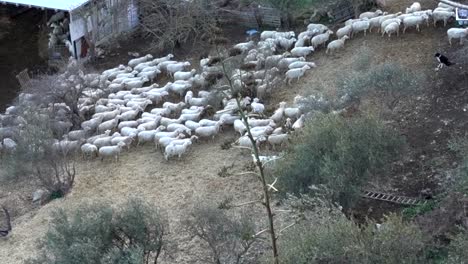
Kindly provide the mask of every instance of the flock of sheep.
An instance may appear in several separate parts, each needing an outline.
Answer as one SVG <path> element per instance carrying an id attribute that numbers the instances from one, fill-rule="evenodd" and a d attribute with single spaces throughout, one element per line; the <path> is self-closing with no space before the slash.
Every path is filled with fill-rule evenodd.
<path id="1" fill-rule="evenodd" d="M 63 151 L 67 153 L 81 151 L 85 157 L 118 158 L 122 150 L 131 146 L 151 143 L 163 150 L 165 159 L 183 156 L 195 141 L 213 138 L 227 126 L 232 126 L 240 136 L 236 143 L 242 147 L 251 148 L 252 144 L 246 134 L 247 127 L 238 114 L 239 109 L 234 95 L 227 90 L 222 101 L 222 109 L 212 114 L 208 114 L 210 99 L 227 76 L 232 90 L 241 91 L 247 89 L 253 90 L 254 99 L 246 96 L 240 100 L 242 109 L 248 112 L 249 117 L 248 122 L 257 145 L 268 144 L 274 148 L 285 145 L 292 131 L 299 130 L 304 126 L 305 114 L 301 106 L 307 99 L 301 96 L 296 96 L 293 105 L 289 106 L 283 101 L 270 117 L 265 115 L 265 106 L 261 103 L 269 93 L 284 83 L 288 84 L 302 77 L 306 72 L 317 66 L 312 62 L 306 61 L 306 57 L 321 46 L 327 45 L 327 53 L 342 48 L 345 40 L 357 33 L 370 31 L 377 26 L 383 34 L 391 35 L 394 31 L 398 32 L 401 22 L 404 26 L 404 32 L 409 26 L 419 29 L 420 23 L 428 23 L 429 16 L 436 22 L 442 20 L 446 23 L 454 14 L 452 8 L 440 5 L 436 10 L 421 11 L 421 6 L 416 3 L 406 10 L 406 14 L 387 14 L 380 11 L 362 13 L 358 19 L 349 20 L 336 33 L 338 39 L 329 42 L 332 31 L 326 26 L 319 24 L 309 24 L 306 31 L 300 33 L 296 40 L 294 32 L 263 31 L 258 42 L 250 41 L 234 45 L 226 56 L 242 55 L 243 61 L 239 67 L 228 73 L 222 62 L 224 58 L 217 56 L 210 57 L 200 60 L 200 69 L 190 69 L 191 63 L 175 61 L 172 54 L 159 58 L 148 55 L 130 60 L 127 65 L 121 65 L 98 74 L 89 74 L 81 76 L 86 82 L 85 94 L 79 101 L 79 109 L 83 116 L 92 117 L 81 123 L 81 129 L 70 131 L 71 123 L 62 120 L 57 122 L 66 130 L 61 140 L 56 140 L 52 146 L 55 151 Z M 9 152 L 15 151 L 16 145 L 15 138 L 17 127 L 6 126 L 4 121 L 15 117 L 15 106 L 10 106 L 0 118 L 0 151 Z M 161 86 L 154 82 L 163 74 L 173 79 Z M 30 95 L 22 93 L 19 97 L 20 101 L 29 101 Z M 63 104 L 56 104 L 49 107 L 67 110 Z M 64 74 L 63 78 L 72 79 L 77 77 Z M 70 65 L 77 64 L 71 58 Z"/>

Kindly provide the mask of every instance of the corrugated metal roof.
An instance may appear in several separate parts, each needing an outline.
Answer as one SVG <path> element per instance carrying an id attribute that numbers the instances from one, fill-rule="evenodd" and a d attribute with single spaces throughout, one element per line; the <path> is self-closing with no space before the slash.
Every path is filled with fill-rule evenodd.
<path id="1" fill-rule="evenodd" d="M 74 9 L 90 1 L 88 0 L 0 0 L 0 3 L 5 3 L 21 5 L 26 6 L 30 6 L 44 8 L 60 10 L 69 11 Z"/>

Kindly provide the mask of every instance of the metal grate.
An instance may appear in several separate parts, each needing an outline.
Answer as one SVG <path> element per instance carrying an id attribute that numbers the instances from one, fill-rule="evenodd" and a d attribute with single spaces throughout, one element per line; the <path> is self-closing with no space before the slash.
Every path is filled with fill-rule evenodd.
<path id="1" fill-rule="evenodd" d="M 375 200 L 379 200 L 394 203 L 405 205 L 417 205 L 424 204 L 428 201 L 422 201 L 418 199 L 414 198 L 407 197 L 381 193 L 370 191 L 363 191 L 361 195 L 362 197 Z"/>
<path id="2" fill-rule="evenodd" d="M 25 69 L 16 75 L 16 77 L 18 80 L 20 84 L 22 90 L 28 87 L 31 81 L 31 79 L 28 73 L 28 69 L 27 68 Z"/>
<path id="3" fill-rule="evenodd" d="M 350 2 L 346 1 L 345 1 L 333 9 L 332 14 L 334 18 L 334 22 L 337 23 L 339 23 L 347 20 L 351 18 L 354 18 L 355 15 L 353 6 Z"/>

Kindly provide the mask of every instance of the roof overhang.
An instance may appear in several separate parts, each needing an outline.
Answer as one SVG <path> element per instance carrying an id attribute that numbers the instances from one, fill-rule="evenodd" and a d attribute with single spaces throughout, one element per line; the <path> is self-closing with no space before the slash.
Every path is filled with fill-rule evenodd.
<path id="1" fill-rule="evenodd" d="M 21 5 L 24 6 L 40 8 L 44 8 L 57 10 L 70 11 L 75 9 L 90 1 L 91 0 L 0 0 L 0 3 L 7 4 Z"/>

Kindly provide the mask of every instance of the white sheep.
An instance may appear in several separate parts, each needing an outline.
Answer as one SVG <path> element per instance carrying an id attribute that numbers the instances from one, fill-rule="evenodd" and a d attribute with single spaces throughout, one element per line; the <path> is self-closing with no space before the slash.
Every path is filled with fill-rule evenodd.
<path id="1" fill-rule="evenodd" d="M 196 135 L 201 138 L 206 138 L 210 137 L 213 139 L 219 132 L 221 124 L 222 126 L 222 121 L 218 121 L 218 123 L 214 126 L 207 126 L 203 127 L 203 126 L 196 129 L 195 132 Z"/>
<path id="2" fill-rule="evenodd" d="M 155 69 L 157 70 L 149 71 L 143 71 L 137 74 L 137 77 L 145 78 L 152 82 L 161 72 L 159 69 Z M 136 88 L 140 88 L 138 87 L 135 87 L 132 89 Z"/>
<path id="3" fill-rule="evenodd" d="M 202 127 L 201 126 L 198 122 L 190 121 L 192 120 L 188 120 L 185 122 L 185 126 L 189 128 L 190 129 L 194 132 L 198 127 Z"/>
<path id="4" fill-rule="evenodd" d="M 153 56 L 150 54 L 148 54 L 144 56 L 139 58 L 131 59 L 128 63 L 128 64 L 130 67 L 134 67 L 139 64 L 145 62 L 149 61 L 149 60 L 153 59 Z"/>
<path id="5" fill-rule="evenodd" d="M 370 19 L 381 15 L 384 14 L 381 10 L 377 10 L 373 12 L 370 12 L 372 11 L 362 13 L 359 15 L 359 19 L 363 19 L 366 18 Z"/>
<path id="6" fill-rule="evenodd" d="M 333 31 L 329 30 L 328 31 L 322 34 L 315 36 L 311 39 L 311 43 L 312 47 L 316 48 L 321 45 L 326 43 L 329 39 L 330 35 L 334 34 L 333 33 Z"/>
<path id="7" fill-rule="evenodd" d="M 408 8 L 406 8 L 406 13 L 409 14 L 407 13 L 412 13 L 418 11 L 422 10 L 421 9 L 421 4 L 419 2 L 415 2 Z"/>
<path id="8" fill-rule="evenodd" d="M 284 146 L 288 141 L 289 135 L 287 134 L 272 134 L 268 136 L 267 141 L 271 146 L 274 149 L 276 149 L 276 146 Z"/>
<path id="9" fill-rule="evenodd" d="M 444 27 L 446 26 L 447 22 L 450 18 L 455 17 L 455 12 L 439 11 L 434 11 L 432 15 L 434 26 L 436 26 L 436 23 L 439 21 L 444 21 Z"/>
<path id="10" fill-rule="evenodd" d="M 98 128 L 98 132 L 102 133 L 103 132 L 107 130 L 112 130 L 116 128 L 118 124 L 119 119 L 120 118 L 116 117 L 113 119 L 108 121 L 102 122 L 104 123 L 99 124 Z"/>
<path id="11" fill-rule="evenodd" d="M 161 147 L 164 148 L 166 147 L 174 141 L 177 140 L 182 139 L 186 136 L 184 134 L 180 134 L 176 137 L 164 137 L 160 138 L 156 145 L 156 141 L 155 144 L 157 149 Z"/>
<path id="12" fill-rule="evenodd" d="M 117 162 L 119 159 L 119 155 L 120 157 L 121 149 L 126 145 L 122 142 L 121 142 L 116 146 L 106 146 L 99 149 L 99 156 L 101 157 L 101 161 L 102 161 L 106 158 L 114 158 Z"/>
<path id="13" fill-rule="evenodd" d="M 254 48 L 255 48 L 255 42 L 253 41 L 248 41 L 250 42 L 240 43 L 239 43 L 233 46 L 234 49 L 237 49 L 241 51 L 242 52 L 246 52 Z"/>
<path id="14" fill-rule="evenodd" d="M 170 84 L 169 88 L 171 92 L 177 93 L 181 96 L 183 96 L 186 90 L 191 88 L 191 83 L 186 81 L 183 81 L 179 80 L 179 81 L 172 83 L 169 82 Z"/>
<path id="15" fill-rule="evenodd" d="M 313 68 L 317 67 L 315 63 L 314 62 L 300 61 L 296 61 L 294 62 L 290 64 L 289 64 L 288 68 L 291 69 L 301 68 L 305 66 L 306 65 L 312 68 Z"/>
<path id="16" fill-rule="evenodd" d="M 126 81 L 124 83 L 124 88 L 128 89 L 139 88 L 143 87 L 143 86 L 145 83 L 150 81 L 150 79 L 146 76 L 142 76 L 144 77 L 139 77 L 139 79 L 132 80 Z"/>
<path id="17" fill-rule="evenodd" d="M 259 99 L 258 98 L 254 98 L 252 104 L 251 102 L 252 112 L 253 113 L 263 114 L 264 110 L 265 110 L 265 106 L 263 104 L 259 103 Z"/>
<path id="18" fill-rule="evenodd" d="M 286 75 L 285 82 L 287 82 L 288 85 L 290 85 L 292 80 L 295 79 L 299 80 L 305 73 L 308 70 L 312 68 L 307 65 L 304 66 L 304 67 L 297 69 L 291 69 L 287 71 L 285 75 Z"/>
<path id="19" fill-rule="evenodd" d="M 175 63 L 167 65 L 166 67 L 166 71 L 172 76 L 174 73 L 183 71 L 185 68 L 190 66 L 191 65 L 190 62 L 186 61 L 186 62 Z"/>
<path id="20" fill-rule="evenodd" d="M 13 139 L 9 138 L 4 138 L 3 141 L 3 148 L 5 152 L 10 153 L 11 153 L 15 152 L 17 148 L 17 144 Z"/>
<path id="21" fill-rule="evenodd" d="M 134 137 L 126 136 L 116 136 L 111 139 L 111 144 L 114 145 L 119 145 L 120 143 L 124 143 L 124 146 L 128 148 L 126 149 L 130 149 L 130 147 L 134 139 L 132 138 Z"/>
<path id="22" fill-rule="evenodd" d="M 293 31 L 287 32 L 268 31 L 263 31 L 260 35 L 260 39 L 264 41 L 267 39 L 273 38 L 274 39 L 279 37 L 290 38 L 295 37 L 295 33 Z"/>
<path id="23" fill-rule="evenodd" d="M 192 132 L 191 129 L 182 124 L 174 123 L 172 124 L 168 124 L 167 127 L 167 131 L 172 132 L 177 131 L 175 130 L 180 130 L 189 135 L 191 135 Z"/>
<path id="24" fill-rule="evenodd" d="M 208 103 L 208 99 L 206 98 L 199 98 L 193 97 L 193 93 L 192 91 L 188 91 L 184 99 L 185 99 L 185 103 L 192 106 L 206 106 Z"/>
<path id="25" fill-rule="evenodd" d="M 380 32 L 384 33 L 381 35 L 384 35 L 385 28 L 390 24 L 393 23 L 398 23 L 400 25 L 402 21 L 398 18 L 391 18 L 386 20 L 381 23 L 381 28 Z"/>
<path id="26" fill-rule="evenodd" d="M 242 136 L 235 142 L 241 147 L 248 148 L 252 148 L 253 146 L 252 142 L 248 136 Z M 265 136 L 259 136 L 261 137 L 254 138 L 255 144 L 258 147 L 264 142 L 267 140 Z"/>
<path id="27" fill-rule="evenodd" d="M 303 113 L 294 123 L 292 126 L 292 129 L 296 131 L 297 130 L 299 130 L 303 128 L 304 126 L 305 120 L 305 116 Z"/>
<path id="28" fill-rule="evenodd" d="M 419 16 L 412 16 L 403 18 L 403 32 L 404 34 L 407 28 L 415 26 L 417 31 L 420 31 L 420 24 L 424 23 L 424 21 L 427 21 L 428 17 L 427 15 L 423 15 Z"/>
<path id="29" fill-rule="evenodd" d="M 319 34 L 328 31 L 329 29 L 328 27 L 322 24 L 316 24 L 310 23 L 312 24 L 308 24 L 307 29 L 307 31 L 314 32 L 315 34 Z"/>
<path id="30" fill-rule="evenodd" d="M 244 133 L 245 133 L 247 129 L 245 124 L 244 121 L 240 120 L 235 120 L 233 126 L 234 126 L 234 130 L 240 134 L 240 136 L 244 135 Z"/>
<path id="31" fill-rule="evenodd" d="M 86 138 L 88 131 L 86 130 L 73 130 L 75 131 L 70 131 L 67 135 L 68 140 L 78 140 Z"/>
<path id="32" fill-rule="evenodd" d="M 326 53 L 328 54 L 330 51 L 330 53 L 335 51 L 344 47 L 345 41 L 346 40 L 350 38 L 346 35 L 341 38 L 333 41 L 328 44 L 327 47 Z"/>
<path id="33" fill-rule="evenodd" d="M 180 112 L 182 108 L 183 108 L 187 105 L 183 102 L 176 103 L 166 102 L 162 105 L 163 107 L 164 108 L 169 109 L 171 112 L 172 113 Z"/>
<path id="34" fill-rule="evenodd" d="M 348 35 L 346 36 L 351 36 L 352 30 L 352 25 L 347 25 L 347 26 L 340 28 L 336 31 L 336 35 L 338 39 L 341 39 L 343 36 Z"/>
<path id="35" fill-rule="evenodd" d="M 182 122 L 185 122 L 189 120 L 197 122 L 199 121 L 201 117 L 201 113 L 188 113 L 184 114 L 181 114 L 178 120 Z"/>
<path id="36" fill-rule="evenodd" d="M 465 38 L 467 37 L 468 33 L 468 28 L 451 28 L 447 30 L 447 33 L 450 46 L 452 45 L 452 39 L 460 39 L 460 45 L 462 45 Z"/>
<path id="37" fill-rule="evenodd" d="M 398 37 L 399 33 L 399 28 L 400 24 L 397 22 L 393 22 L 391 23 L 385 27 L 384 31 L 382 33 L 382 37 L 385 33 L 388 34 L 389 39 L 393 33 L 396 33 Z"/>
<path id="38" fill-rule="evenodd" d="M 299 117 L 301 113 L 301 112 L 300 108 L 296 107 L 290 107 L 288 108 L 284 108 L 284 115 L 289 118 L 293 118 L 295 119 Z"/>
<path id="39" fill-rule="evenodd" d="M 219 118 L 219 120 L 223 122 L 223 124 L 228 125 L 233 125 L 235 121 L 240 119 L 240 116 L 234 115 L 236 116 L 229 114 L 222 114 Z"/>
<path id="40" fill-rule="evenodd" d="M 188 142 L 183 143 L 185 144 L 180 145 L 176 145 L 170 144 L 167 146 L 166 145 L 164 156 L 167 161 L 170 157 L 177 156 L 179 158 L 187 151 L 189 146 L 192 145 Z"/>
<path id="41" fill-rule="evenodd" d="M 278 63 L 278 69 L 283 70 L 287 70 L 289 65 L 294 62 L 299 61 L 305 61 L 305 58 L 303 57 L 298 58 L 292 57 L 294 58 L 282 58 Z"/>
<path id="42" fill-rule="evenodd" d="M 364 19 L 366 20 L 358 21 L 352 24 L 352 35 L 356 34 L 354 33 L 364 32 L 364 36 L 366 36 L 366 33 L 369 28 L 370 30 L 370 23 L 368 19 Z"/>
<path id="43" fill-rule="evenodd" d="M 170 137 L 174 138 L 180 136 L 178 135 L 183 134 L 183 130 L 181 129 L 176 129 L 176 130 L 172 132 L 164 131 L 159 131 L 154 134 L 154 143 L 157 144 L 158 144 L 159 140 L 164 137 Z"/>
<path id="44" fill-rule="evenodd" d="M 248 122 L 249 126 L 252 127 L 266 126 L 270 125 L 271 126 L 275 126 L 274 123 L 275 122 L 271 119 L 250 119 L 249 117 Z"/>
<path id="45" fill-rule="evenodd" d="M 294 38 L 289 39 L 282 37 L 281 37 L 277 39 L 277 42 L 278 46 L 285 50 L 287 50 L 291 49 L 294 44 L 297 40 Z"/>
<path id="46" fill-rule="evenodd" d="M 118 129 L 120 130 L 124 127 L 136 127 L 140 124 L 137 121 L 133 120 L 129 121 L 124 121 L 119 123 L 118 125 Z"/>
<path id="47" fill-rule="evenodd" d="M 270 134 L 274 131 L 274 128 L 270 126 L 266 126 L 264 127 L 255 127 L 250 129 L 250 132 L 254 138 L 255 137 L 265 136 L 265 137 Z"/>
<path id="48" fill-rule="evenodd" d="M 284 116 L 284 110 L 286 107 L 286 102 L 280 102 L 279 104 L 279 108 L 275 110 L 274 114 L 269 118 L 274 121 L 276 123 L 280 123 Z"/>
<path id="49" fill-rule="evenodd" d="M 139 132 L 137 136 L 138 138 L 138 145 L 148 142 L 151 142 L 155 140 L 155 135 L 162 132 L 160 131 L 166 128 L 163 126 L 161 126 L 154 130 L 143 131 Z M 172 133 L 171 131 L 170 133 Z"/>
<path id="50" fill-rule="evenodd" d="M 171 64 L 179 63 L 178 61 L 168 60 L 163 62 L 162 62 L 158 64 L 158 68 L 162 71 L 167 71 L 167 66 Z"/>
<path id="51" fill-rule="evenodd" d="M 98 147 L 99 148 L 105 146 L 110 146 L 112 145 L 111 141 L 113 137 L 111 136 L 107 136 L 105 137 L 101 137 L 96 139 L 92 144 Z"/>
<path id="52" fill-rule="evenodd" d="M 214 126 L 218 123 L 219 119 L 218 121 L 206 119 L 203 119 L 198 122 L 200 125 L 201 126 Z"/>
<path id="53" fill-rule="evenodd" d="M 191 78 L 195 75 L 196 71 L 197 70 L 193 69 L 189 72 L 187 72 L 179 71 L 174 73 L 174 79 L 175 81 L 180 80 L 187 80 Z"/>
<path id="54" fill-rule="evenodd" d="M 118 116 L 120 121 L 126 121 L 135 120 L 135 119 L 139 114 L 139 113 L 143 111 L 143 109 L 139 108 L 135 110 L 130 110 L 123 113 Z"/>
<path id="55" fill-rule="evenodd" d="M 89 143 L 87 143 L 81 146 L 81 150 L 83 155 L 83 157 L 94 157 L 98 155 L 98 150 L 97 146 L 94 145 Z"/>
<path id="56" fill-rule="evenodd" d="M 138 128 L 130 127 L 122 127 L 122 129 L 120 129 L 120 134 L 122 134 L 122 136 L 127 136 L 132 138 L 136 138 L 137 137 L 139 132 L 141 132 L 141 130 L 136 129 Z"/>
<path id="57" fill-rule="evenodd" d="M 182 119 L 181 118 L 175 119 L 168 118 L 164 117 L 161 117 L 160 124 L 167 127 L 168 125 L 173 124 L 178 124 L 182 123 Z"/>
<path id="58" fill-rule="evenodd" d="M 292 56 L 297 57 L 306 57 L 311 54 L 314 50 L 314 47 L 296 47 L 292 49 L 290 53 L 291 53 Z"/>
<path id="59" fill-rule="evenodd" d="M 113 119 L 121 113 L 120 107 L 118 107 L 118 108 L 112 111 L 97 113 L 92 116 L 92 119 L 99 119 L 102 121 L 107 121 Z M 118 99 L 113 99 L 116 100 Z"/>
<path id="60" fill-rule="evenodd" d="M 376 17 L 369 19 L 369 32 L 371 33 L 373 28 L 377 28 L 380 29 L 381 21 L 380 23 L 381 17 L 382 16 L 377 16 L 379 17 Z M 352 36 L 352 35 L 353 34 L 349 35 Z"/>
<path id="61" fill-rule="evenodd" d="M 140 119 L 136 121 L 140 124 L 136 127 L 140 130 L 149 130 L 156 129 L 159 125 L 160 122 L 162 118 L 161 116 L 157 116 L 156 118 L 152 119 L 153 118 L 141 119 Z"/>

